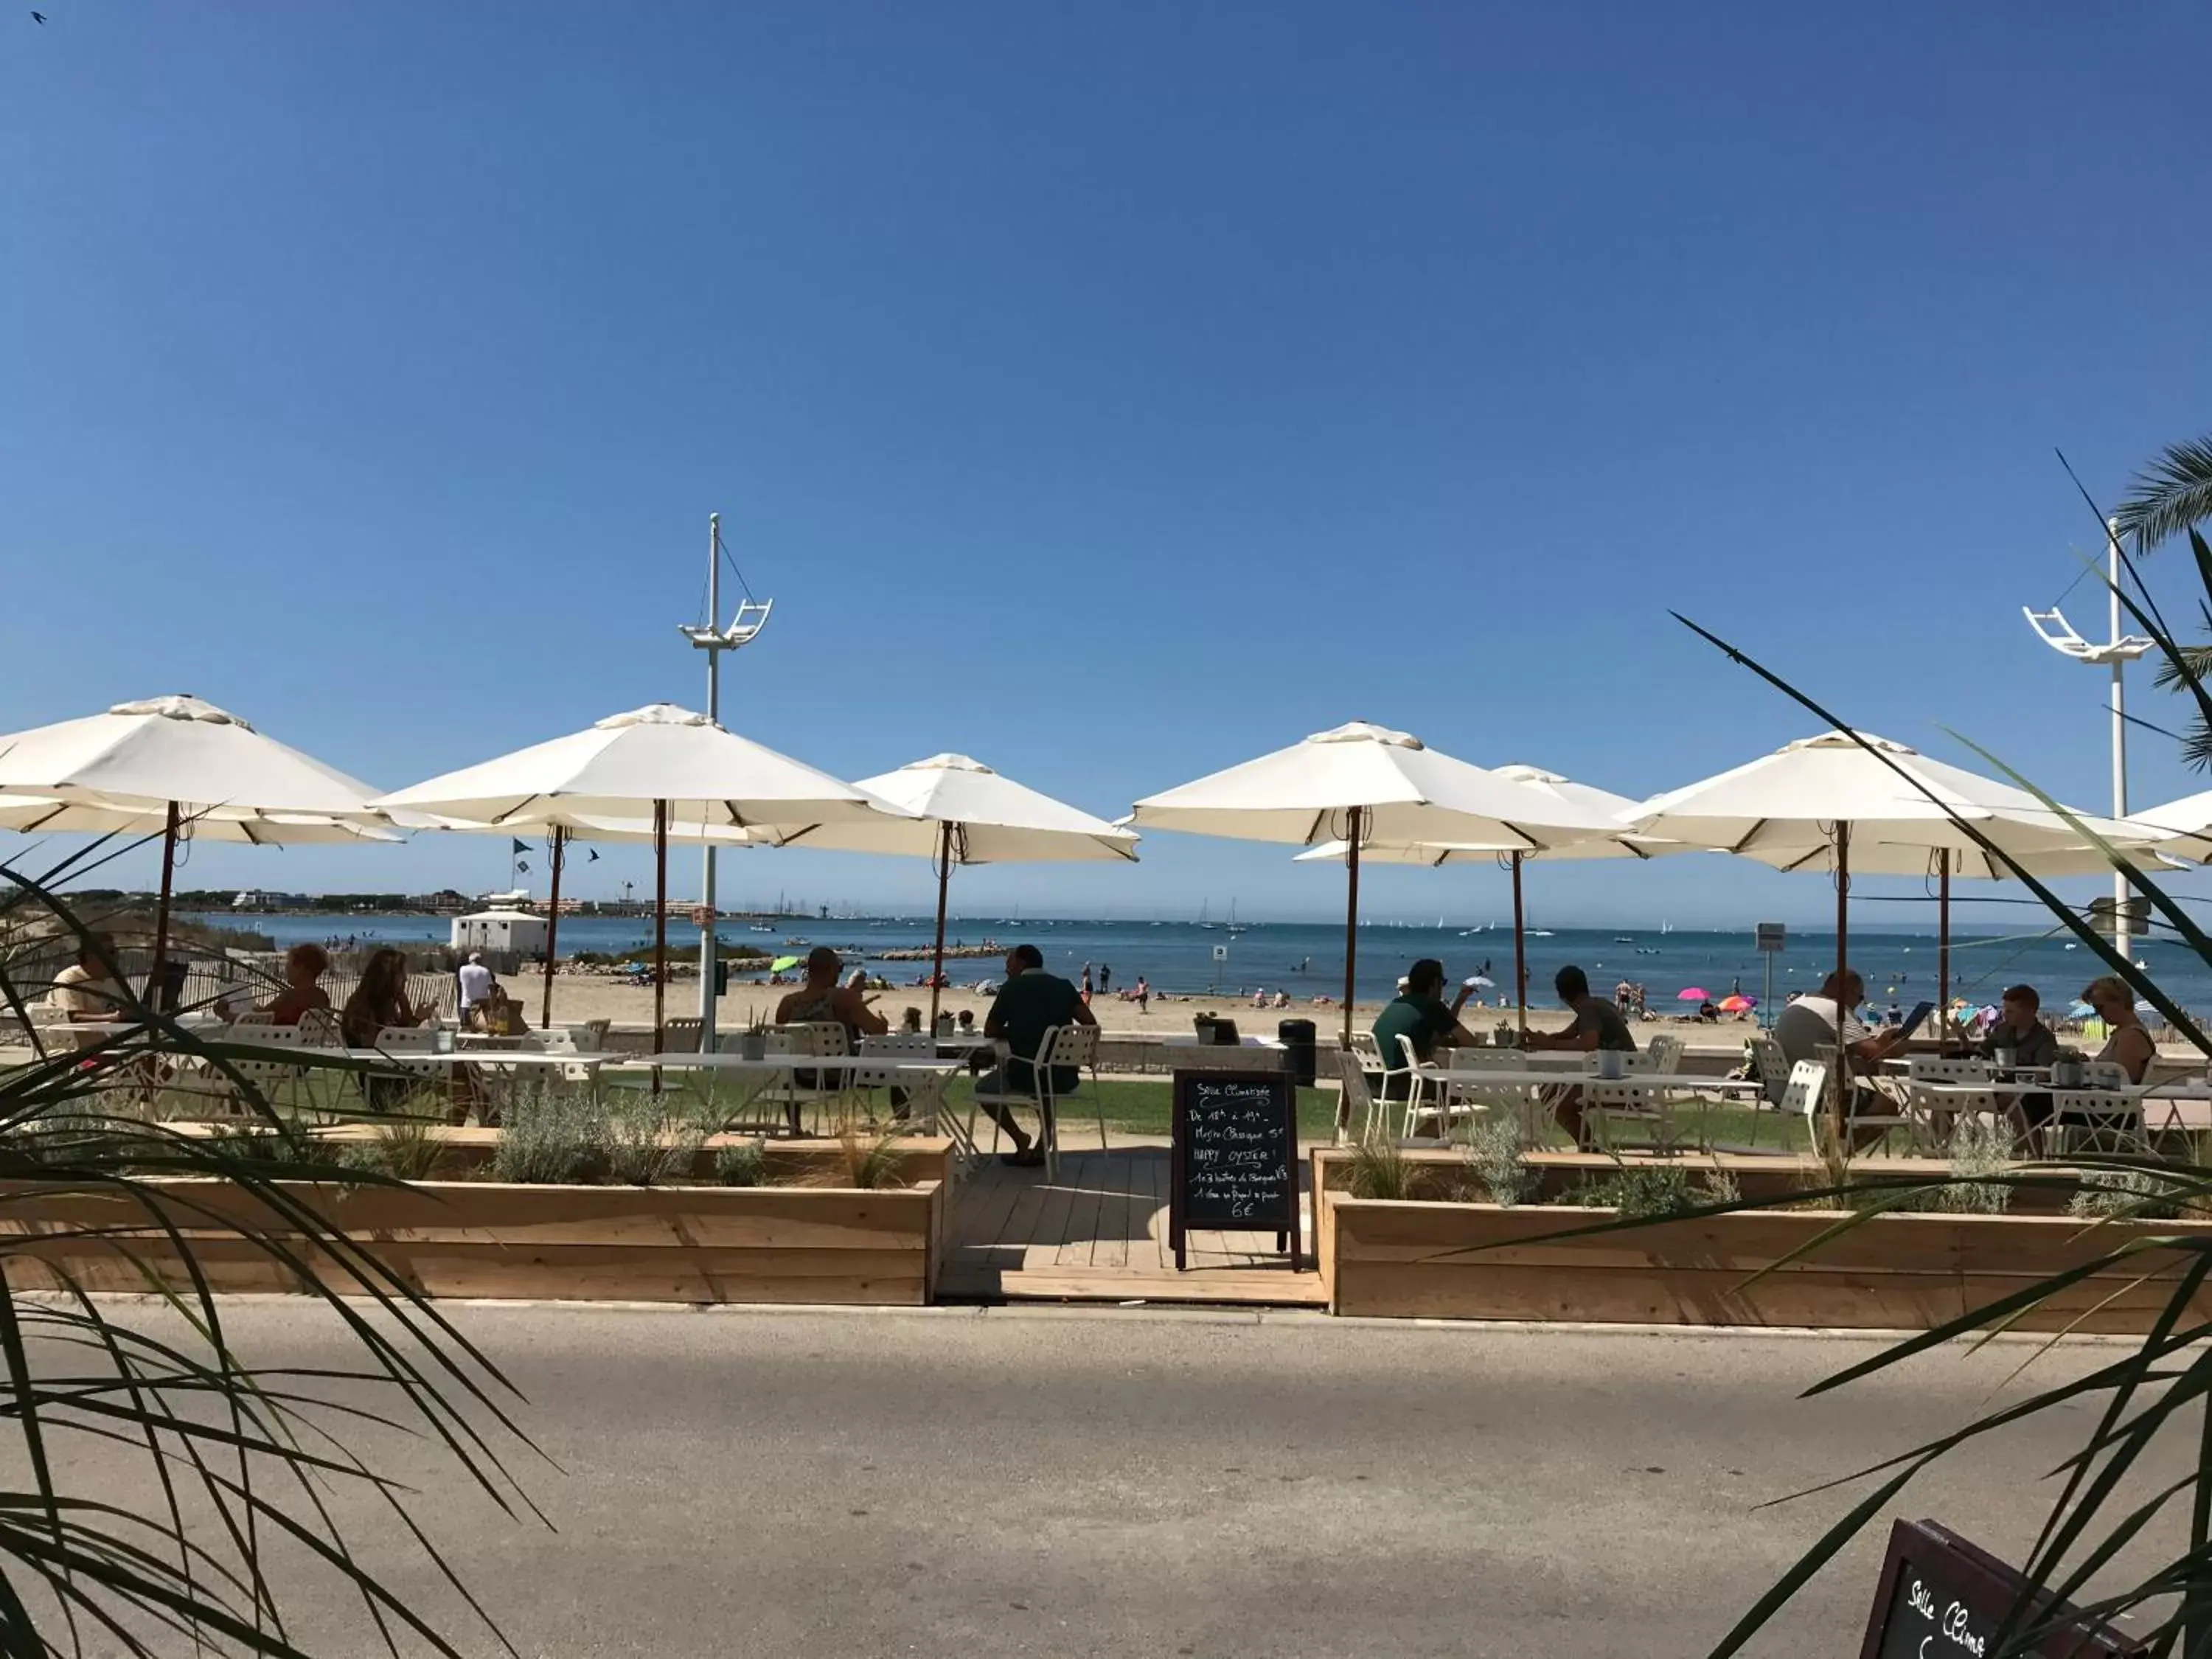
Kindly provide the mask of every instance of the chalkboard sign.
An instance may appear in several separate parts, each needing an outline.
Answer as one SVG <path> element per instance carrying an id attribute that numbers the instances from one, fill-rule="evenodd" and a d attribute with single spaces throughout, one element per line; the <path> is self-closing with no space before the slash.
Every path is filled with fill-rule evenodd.
<path id="1" fill-rule="evenodd" d="M 2012 1627 L 2021 1632 L 2043 1624 L 2057 1613 L 2072 1613 L 2008 1565 L 1931 1521 L 1894 1522 L 1860 1659 L 1976 1659 L 1996 1652 L 1996 1635 L 2017 1602 L 2028 1607 Z M 2148 1654 L 2148 1649 L 2106 1626 L 2075 1613 L 2066 1627 L 2044 1635 L 2030 1650 L 2039 1659 L 2104 1659 Z"/>
<path id="2" fill-rule="evenodd" d="M 1185 1232 L 1189 1228 L 1277 1232 L 1277 1248 L 1287 1248 L 1294 1272 L 1301 1266 L 1295 1078 L 1284 1072 L 1252 1073 L 1177 1070 L 1173 1078 L 1170 1230 L 1178 1271 L 1185 1267 Z"/>

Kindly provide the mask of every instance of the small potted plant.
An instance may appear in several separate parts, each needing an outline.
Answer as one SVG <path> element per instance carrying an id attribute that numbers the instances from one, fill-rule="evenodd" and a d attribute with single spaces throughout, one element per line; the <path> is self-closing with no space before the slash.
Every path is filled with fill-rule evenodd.
<path id="1" fill-rule="evenodd" d="M 757 1060 L 766 1058 L 768 1023 L 764 1016 L 756 1012 L 741 1036 L 739 1050 L 742 1059 Z"/>

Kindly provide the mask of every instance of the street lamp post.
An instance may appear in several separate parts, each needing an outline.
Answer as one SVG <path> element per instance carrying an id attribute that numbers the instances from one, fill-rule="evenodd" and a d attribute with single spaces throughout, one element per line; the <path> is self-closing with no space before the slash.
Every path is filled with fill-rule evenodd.
<path id="1" fill-rule="evenodd" d="M 2083 639 L 2056 607 L 2040 612 L 2023 607 L 2024 615 L 2043 641 L 2064 656 L 2094 665 L 2109 665 L 2112 673 L 2109 698 L 2112 738 L 2112 816 L 2118 820 L 2127 817 L 2124 666 L 2154 648 L 2152 639 L 2122 633 L 2121 590 L 2122 559 L 2116 520 L 2107 520 L 2108 641 L 2100 645 Z M 2124 957 L 2130 956 L 2130 890 L 2125 876 L 2114 872 L 2113 943 Z"/>
<path id="2" fill-rule="evenodd" d="M 709 515 L 709 566 L 707 621 L 704 626 L 687 625 L 679 629 L 695 647 L 708 653 L 708 717 L 719 722 L 720 657 L 725 652 L 736 650 L 750 642 L 766 624 L 774 601 L 740 603 L 727 629 L 719 627 L 720 574 L 722 553 L 718 513 Z M 701 1051 L 713 1052 L 716 1029 L 715 969 L 718 962 L 716 848 L 709 842 L 703 849 L 701 915 L 699 1016 L 702 1028 Z"/>

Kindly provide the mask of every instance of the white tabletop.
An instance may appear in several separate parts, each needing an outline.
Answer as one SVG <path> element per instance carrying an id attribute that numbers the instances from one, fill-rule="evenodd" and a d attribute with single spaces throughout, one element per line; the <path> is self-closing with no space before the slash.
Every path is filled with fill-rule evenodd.
<path id="1" fill-rule="evenodd" d="M 1429 1082 L 1463 1087 L 1497 1086 L 1545 1086 L 1594 1083 L 1622 1084 L 1680 1091 L 1701 1090 L 1725 1093 L 1760 1094 L 1765 1085 L 1756 1080 L 1706 1077 L 1680 1073 L 1628 1073 L 1617 1079 L 1601 1079 L 1577 1068 L 1481 1068 L 1452 1069 L 1431 1065 L 1420 1068 L 1420 1075 Z"/>
<path id="2" fill-rule="evenodd" d="M 793 1054 L 769 1055 L 757 1059 L 733 1053 L 672 1052 L 645 1056 L 599 1056 L 606 1070 L 633 1071 L 647 1069 L 704 1071 L 777 1074 L 798 1069 L 836 1073 L 861 1068 L 875 1073 L 890 1072 L 919 1075 L 943 1075 L 957 1072 L 964 1066 L 961 1060 L 930 1058 L 913 1054 L 894 1054 L 821 1056 Z"/>
<path id="3" fill-rule="evenodd" d="M 1287 1047 L 1280 1039 L 1249 1036 L 1241 1036 L 1237 1043 L 1230 1044 L 1200 1039 L 1195 1034 L 1177 1034 L 1161 1039 L 1164 1046 L 1194 1048 L 1233 1050 L 1237 1048 L 1283 1051 Z"/>

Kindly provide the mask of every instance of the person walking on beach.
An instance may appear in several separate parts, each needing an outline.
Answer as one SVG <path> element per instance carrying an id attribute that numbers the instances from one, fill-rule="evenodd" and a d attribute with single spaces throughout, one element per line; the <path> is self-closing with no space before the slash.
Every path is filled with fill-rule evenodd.
<path id="1" fill-rule="evenodd" d="M 489 1000 L 496 985 L 495 975 L 483 963 L 481 951 L 471 952 L 456 973 L 459 982 L 459 1012 L 463 1029 L 470 1029 L 469 1016 L 477 1005 Z"/>
<path id="2" fill-rule="evenodd" d="M 1139 1009 L 1140 1018 L 1147 1012 L 1151 993 L 1147 980 L 1141 973 L 1136 983 L 1134 996 Z"/>
<path id="3" fill-rule="evenodd" d="M 1091 965 L 1087 962 L 1083 966 L 1080 977 L 1080 994 L 1082 1000 L 1086 1006 L 1091 1002 L 1093 995 L 1093 976 Z"/>
<path id="4" fill-rule="evenodd" d="M 1103 997 L 1110 994 L 1111 970 L 1110 964 L 1101 963 L 1099 970 L 1097 984 L 1098 994 Z"/>

